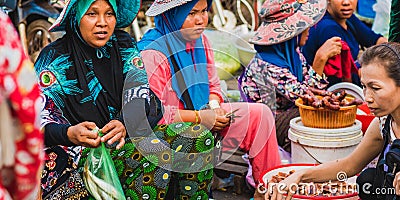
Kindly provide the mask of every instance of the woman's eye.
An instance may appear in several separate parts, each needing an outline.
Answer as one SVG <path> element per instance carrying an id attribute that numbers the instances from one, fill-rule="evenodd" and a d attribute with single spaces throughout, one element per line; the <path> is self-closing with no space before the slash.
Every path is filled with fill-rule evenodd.
<path id="1" fill-rule="evenodd" d="M 90 12 L 86 14 L 89 16 L 94 16 L 96 14 L 94 12 Z"/>
<path id="2" fill-rule="evenodd" d="M 112 16 L 116 15 L 112 12 L 108 12 L 107 15 Z"/>
<path id="3" fill-rule="evenodd" d="M 381 88 L 377 87 L 370 87 L 374 90 L 379 90 Z"/>

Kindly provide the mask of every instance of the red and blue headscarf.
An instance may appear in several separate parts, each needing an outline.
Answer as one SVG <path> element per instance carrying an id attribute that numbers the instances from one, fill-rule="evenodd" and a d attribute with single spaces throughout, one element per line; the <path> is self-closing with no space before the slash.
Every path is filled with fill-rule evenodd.
<path id="1" fill-rule="evenodd" d="M 182 36 L 179 30 L 180 30 L 189 13 L 199 0 L 188 1 L 187 3 L 173 8 L 159 15 L 155 16 L 155 28 L 150 30 L 146 33 L 138 44 L 139 50 L 147 50 L 151 49 L 159 51 L 165 55 L 169 60 L 171 70 L 172 86 L 178 97 L 183 103 L 186 109 L 194 109 L 198 110 L 208 103 L 210 91 L 209 90 L 209 83 L 207 69 L 207 59 L 205 50 L 203 44 L 202 38 L 191 41 L 186 41 Z M 179 84 L 183 84 L 178 81 L 171 58 L 172 56 L 174 57 L 178 66 L 179 70 L 183 77 L 190 99 L 184 98 L 183 91 L 181 91 Z M 211 0 L 208 0 L 208 8 L 211 4 Z M 193 108 L 190 107 L 192 103 Z"/>

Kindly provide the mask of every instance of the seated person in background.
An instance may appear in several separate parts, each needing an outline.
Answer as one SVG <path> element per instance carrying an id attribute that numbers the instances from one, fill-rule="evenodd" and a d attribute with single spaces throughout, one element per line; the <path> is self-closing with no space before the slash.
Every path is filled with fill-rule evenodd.
<path id="1" fill-rule="evenodd" d="M 148 77 L 151 90 L 155 93 L 164 105 L 165 111 L 160 123 L 185 122 L 200 123 L 223 136 L 222 142 L 223 150 L 240 148 L 249 153 L 250 161 L 252 165 L 253 175 L 255 183 L 263 171 L 281 164 L 276 137 L 274 119 L 272 112 L 266 105 L 255 103 L 223 103 L 220 85 L 215 66 L 212 48 L 203 32 L 208 23 L 208 10 L 211 5 L 211 0 L 193 0 L 182 4 L 176 3 L 180 0 L 152 4 L 146 15 L 155 16 L 155 28 L 148 31 L 138 43 Z M 226 114 L 237 109 L 235 115 L 240 116 L 231 120 Z M 203 109 L 209 104 L 209 108 Z"/>
<path id="2" fill-rule="evenodd" d="M 275 121 L 278 140 L 278 144 L 290 153 L 290 142 L 288 136 L 289 123 L 291 119 L 299 116 L 298 108 L 294 104 L 295 100 L 299 97 L 295 94 L 304 94 L 308 87 L 315 87 L 323 90 L 327 86 L 327 81 L 323 73 L 324 67 L 327 59 L 340 53 L 341 51 L 341 45 L 340 38 L 336 37 L 328 40 L 318 51 L 315 61 L 312 66 L 308 65 L 299 49 L 307 42 L 309 27 L 321 19 L 326 9 L 326 0 L 306 2 L 302 5 L 294 0 L 285 0 L 282 7 L 282 1 L 278 0 L 268 0 L 263 5 L 261 15 L 263 22 L 250 42 L 255 44 L 257 54 L 251 61 L 244 71 L 239 79 L 240 88 L 246 97 L 247 101 L 263 103 L 276 110 L 276 117 Z M 295 29 L 286 29 L 287 26 L 298 27 Z M 291 6 L 301 6 L 302 9 L 296 9 Z"/>
<path id="3" fill-rule="evenodd" d="M 376 44 L 387 42 L 387 38 L 385 38 L 381 35 L 374 32 L 353 14 L 357 5 L 357 0 L 328 0 L 328 4 L 327 11 L 321 20 L 314 26 L 310 27 L 309 39 L 302 50 L 307 62 L 312 63 L 315 59 L 317 50 L 329 39 L 336 36 L 341 38 L 349 46 L 353 60 L 356 61 L 360 50 L 360 46 L 365 47 L 369 47 Z M 352 82 L 360 86 L 359 77 L 357 73 L 352 73 Z M 335 77 L 329 77 L 328 81 L 329 81 L 331 85 L 335 83 L 342 82 L 342 80 Z"/>
<path id="4" fill-rule="evenodd" d="M 361 79 L 364 89 L 365 100 L 372 113 L 376 116 L 367 130 L 361 142 L 351 154 L 344 158 L 324 163 L 315 167 L 297 171 L 279 183 L 281 187 L 268 188 L 269 190 L 265 195 L 265 199 L 275 199 L 273 200 L 291 199 L 294 193 L 291 186 L 300 183 L 335 181 L 340 178 L 339 174 L 344 174 L 348 177 L 352 177 L 362 172 L 357 178 L 358 197 L 363 200 L 394 199 L 399 199 L 400 191 L 400 173 L 398 167 L 395 169 L 400 163 L 397 156 L 391 156 L 392 160 L 386 158 L 399 151 L 400 127 L 400 43 L 385 43 L 368 48 L 362 55 L 360 59 L 361 68 Z M 369 168 L 362 171 L 373 159 L 380 155 L 376 168 Z M 390 192 L 378 192 L 376 191 L 392 191 Z"/>

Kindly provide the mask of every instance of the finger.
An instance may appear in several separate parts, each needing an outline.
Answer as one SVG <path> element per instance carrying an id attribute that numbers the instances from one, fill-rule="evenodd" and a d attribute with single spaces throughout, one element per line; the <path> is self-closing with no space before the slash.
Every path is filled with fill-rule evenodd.
<path id="1" fill-rule="evenodd" d="M 120 129 L 115 128 L 113 129 L 108 132 L 104 133 L 105 134 L 101 137 L 101 141 L 104 142 L 109 141 L 109 144 L 112 144 L 109 140 L 116 136 L 118 134 L 122 132 L 122 130 Z"/>
<path id="2" fill-rule="evenodd" d="M 216 119 L 217 122 L 225 123 L 229 122 L 231 118 L 229 117 L 222 116 L 218 116 Z"/>
<path id="3" fill-rule="evenodd" d="M 115 134 L 109 139 L 104 141 L 108 141 L 106 142 L 110 145 L 118 141 L 122 138 L 123 138 L 122 135 L 123 135 L 122 132 L 119 132 Z M 103 142 L 103 137 L 102 140 Z"/>
<path id="4" fill-rule="evenodd" d="M 216 121 L 216 124 L 218 124 L 225 127 L 225 126 L 229 124 L 231 120 L 231 118 L 229 118 L 225 119 Z"/>
<path id="5" fill-rule="evenodd" d="M 398 183 L 395 188 L 395 191 L 396 195 L 400 195 L 400 186 Z M 395 179 L 395 182 L 400 181 L 397 179 Z"/>
<path id="6" fill-rule="evenodd" d="M 221 131 L 222 129 L 223 128 L 219 127 L 214 126 L 212 129 L 212 131 Z"/>
<path id="7" fill-rule="evenodd" d="M 271 200 L 276 200 L 278 195 L 278 191 L 276 185 L 272 185 L 274 186 L 271 186 L 273 192 L 271 196 Z"/>
<path id="8" fill-rule="evenodd" d="M 265 198 L 266 200 L 270 199 L 271 195 L 271 190 L 267 189 L 267 190 L 265 194 Z"/>
<path id="9" fill-rule="evenodd" d="M 400 179 L 400 173 L 396 173 L 396 175 L 393 182 L 393 187 L 396 188 L 396 193 L 397 195 L 397 191 L 398 193 L 400 189 L 400 183 L 399 185 Z"/>
<path id="10" fill-rule="evenodd" d="M 119 149 L 123 147 L 125 143 L 125 139 L 126 138 L 122 137 L 121 136 L 119 144 L 116 146 L 116 149 Z"/>
<path id="11" fill-rule="evenodd" d="M 95 138 L 97 139 L 87 139 L 83 142 L 84 144 L 83 146 L 91 148 L 95 148 L 99 146 L 100 144 L 100 138 Z"/>
<path id="12" fill-rule="evenodd" d="M 270 198 L 270 192 L 268 190 L 265 194 L 265 200 L 269 200 Z"/>
<path id="13" fill-rule="evenodd" d="M 342 39 L 339 37 L 336 36 L 332 37 L 334 39 L 332 40 L 339 41 Z"/>
<path id="14" fill-rule="evenodd" d="M 214 110 L 217 116 L 224 116 L 226 112 L 225 110 L 221 109 L 216 109 Z"/>
<path id="15" fill-rule="evenodd" d="M 222 129 L 226 127 L 228 125 L 220 122 L 216 122 L 214 125 L 214 127 L 218 127 Z"/>
<path id="16" fill-rule="evenodd" d="M 84 121 L 86 122 L 82 122 L 81 125 L 86 128 L 90 130 L 92 130 L 96 128 L 97 126 L 94 122 Z"/>
<path id="17" fill-rule="evenodd" d="M 290 190 L 289 191 L 287 195 L 286 200 L 288 200 L 292 199 L 292 198 L 295 193 L 294 191 Z"/>
<path id="18" fill-rule="evenodd" d="M 93 140 L 94 139 L 100 138 L 98 132 L 96 131 L 92 131 L 95 129 L 86 129 L 89 127 L 82 127 L 84 128 L 80 129 L 80 135 L 81 137 Z"/>
<path id="19" fill-rule="evenodd" d="M 284 198 L 284 194 L 288 193 L 286 191 L 287 186 L 285 185 L 279 185 L 275 188 L 279 189 L 277 191 L 277 200 L 281 200 L 283 199 L 287 200 Z"/>
<path id="20" fill-rule="evenodd" d="M 218 122 L 214 124 L 213 129 L 219 131 L 221 131 L 227 126 L 221 123 Z"/>
<path id="21" fill-rule="evenodd" d="M 103 133 L 106 133 L 118 126 L 123 126 L 123 125 L 120 121 L 116 120 L 112 120 L 108 123 L 101 129 Z"/>

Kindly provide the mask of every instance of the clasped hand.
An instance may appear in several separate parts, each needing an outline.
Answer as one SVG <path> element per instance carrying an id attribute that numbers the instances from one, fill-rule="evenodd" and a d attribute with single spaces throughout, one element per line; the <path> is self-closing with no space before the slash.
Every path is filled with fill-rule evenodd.
<path id="1" fill-rule="evenodd" d="M 292 199 L 293 195 L 295 194 L 297 187 L 300 182 L 301 176 L 302 171 L 299 171 L 289 176 L 280 182 L 275 184 L 268 185 L 268 187 L 265 192 L 265 196 L 264 199 L 269 200 L 288 200 Z"/>
<path id="2" fill-rule="evenodd" d="M 115 148 L 120 149 L 125 143 L 126 130 L 124 125 L 120 121 L 116 120 L 112 120 L 100 129 L 104 134 L 101 138 L 97 132 L 92 131 L 97 128 L 96 124 L 92 122 L 85 121 L 73 126 L 69 127 L 67 133 L 69 140 L 74 143 L 74 144 L 92 148 L 95 148 L 99 146 L 101 142 L 106 142 L 110 145 L 118 141 L 119 141 L 118 145 Z"/>
<path id="3" fill-rule="evenodd" d="M 201 110 L 200 113 L 200 117 L 202 121 L 201 123 L 213 131 L 220 131 L 222 130 L 230 124 L 230 118 L 229 118 L 225 116 L 227 112 L 223 109 L 221 108 L 217 108 L 212 110 L 211 109 L 207 110 Z"/>

